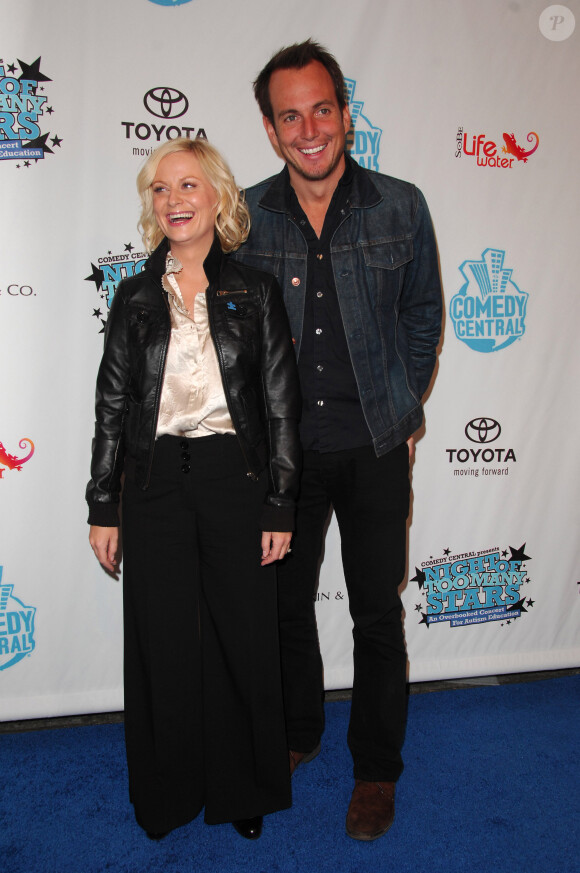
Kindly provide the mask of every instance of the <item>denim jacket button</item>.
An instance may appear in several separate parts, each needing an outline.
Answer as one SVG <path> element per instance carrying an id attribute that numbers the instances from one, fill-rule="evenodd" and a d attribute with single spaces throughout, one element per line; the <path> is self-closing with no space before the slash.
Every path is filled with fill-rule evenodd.
<path id="1" fill-rule="evenodd" d="M 291 281 L 293 286 L 297 286 L 300 285 L 301 281 L 299 277 L 293 277 Z"/>

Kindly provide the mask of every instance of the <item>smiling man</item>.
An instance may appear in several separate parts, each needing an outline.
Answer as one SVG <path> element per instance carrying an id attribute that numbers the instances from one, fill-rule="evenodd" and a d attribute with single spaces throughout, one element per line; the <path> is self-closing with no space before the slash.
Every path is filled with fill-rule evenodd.
<path id="1" fill-rule="evenodd" d="M 233 257 L 275 274 L 283 290 L 298 359 L 303 399 L 301 430 L 304 464 L 292 553 L 278 569 L 280 634 L 290 771 L 316 757 L 323 729 L 323 678 L 313 602 L 327 516 L 332 505 L 340 528 L 343 564 L 353 625 L 354 680 L 348 741 L 354 764 L 355 784 L 346 819 L 347 834 L 358 840 L 373 840 L 385 833 L 393 823 L 395 784 L 403 769 L 401 753 L 406 723 L 406 658 L 399 587 L 404 578 L 406 562 L 406 526 L 409 507 L 409 455 L 423 416 L 421 399 L 432 377 L 441 322 L 441 293 L 435 240 L 425 199 L 415 186 L 362 168 L 344 151 L 351 122 L 342 73 L 334 57 L 317 43 L 310 40 L 278 51 L 259 75 L 253 86 L 270 142 L 286 166 L 279 175 L 249 189 L 246 195 L 252 218 L 251 236 Z"/>

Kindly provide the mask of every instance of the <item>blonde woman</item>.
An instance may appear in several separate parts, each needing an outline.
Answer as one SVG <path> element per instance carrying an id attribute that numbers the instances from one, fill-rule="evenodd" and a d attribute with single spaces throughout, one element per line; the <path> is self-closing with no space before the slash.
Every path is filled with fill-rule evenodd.
<path id="1" fill-rule="evenodd" d="M 247 239 L 249 214 L 223 157 L 204 140 L 176 139 L 155 150 L 140 172 L 137 183 L 142 205 L 140 224 L 149 258 L 142 273 L 119 284 L 106 327 L 104 352 L 98 375 L 91 477 L 87 490 L 91 545 L 103 568 L 115 574 L 119 567 L 119 497 L 124 472 L 122 511 L 125 660 L 125 725 L 130 795 L 138 822 L 154 840 L 195 818 L 203 807 L 207 824 L 231 822 L 241 835 L 252 840 L 260 835 L 263 816 L 290 805 L 289 769 L 282 708 L 277 629 L 275 563 L 289 552 L 299 471 L 298 421 L 300 405 L 294 352 L 280 291 L 274 277 L 233 262 L 227 255 Z"/>

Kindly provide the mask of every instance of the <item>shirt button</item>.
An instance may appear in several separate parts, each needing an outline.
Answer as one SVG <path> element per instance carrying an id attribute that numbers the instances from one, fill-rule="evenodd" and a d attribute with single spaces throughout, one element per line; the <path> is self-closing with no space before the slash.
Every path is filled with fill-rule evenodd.
<path id="1" fill-rule="evenodd" d="M 319 291 L 318 291 L 316 295 L 318 299 L 323 297 L 323 292 Z"/>
<path id="2" fill-rule="evenodd" d="M 180 448 L 183 450 L 187 450 L 189 447 L 188 441 L 186 439 L 182 439 L 180 442 Z"/>
<path id="3" fill-rule="evenodd" d="M 300 278 L 298 277 L 293 277 L 291 281 L 293 286 L 297 286 L 300 285 Z"/>
<path id="4" fill-rule="evenodd" d="M 181 471 L 185 474 L 189 473 L 190 471 L 190 465 L 188 464 L 183 464 L 181 468 Z"/>
<path id="5" fill-rule="evenodd" d="M 322 260 L 323 258 L 323 254 L 317 254 L 317 259 Z"/>
<path id="6" fill-rule="evenodd" d="M 322 333 L 322 329 L 318 328 L 315 331 L 316 334 L 319 335 Z"/>
<path id="7" fill-rule="evenodd" d="M 317 400 L 317 405 L 321 407 L 324 406 L 324 402 L 323 400 L 319 400 L 318 402 Z"/>
<path id="8" fill-rule="evenodd" d="M 317 364 L 317 370 L 320 372 L 322 372 L 324 368 L 323 365 L 319 364 L 318 366 Z"/>

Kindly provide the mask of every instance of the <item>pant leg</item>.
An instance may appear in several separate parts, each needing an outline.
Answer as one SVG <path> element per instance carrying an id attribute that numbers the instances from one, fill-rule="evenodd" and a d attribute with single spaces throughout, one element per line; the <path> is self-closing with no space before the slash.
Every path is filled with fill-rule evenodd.
<path id="1" fill-rule="evenodd" d="M 263 473 L 258 483 L 249 479 L 237 440 L 226 438 L 191 441 L 192 469 L 191 498 L 195 508 L 199 545 L 201 581 L 200 614 L 203 690 L 205 791 L 205 821 L 212 824 L 271 813 L 289 806 L 291 802 L 287 749 L 283 711 L 278 634 L 276 577 L 275 566 L 261 567 L 261 535 L 259 521 L 267 486 L 267 473 Z M 200 447 L 205 455 L 202 462 L 198 457 Z M 214 449 L 219 452 L 219 461 L 213 455 Z"/>
<path id="2" fill-rule="evenodd" d="M 378 459 L 371 447 L 338 454 L 329 475 L 329 487 L 340 530 L 343 563 L 353 625 L 354 680 L 348 741 L 354 763 L 355 778 L 373 781 L 396 781 L 403 769 L 401 753 L 405 732 L 407 707 L 406 666 L 407 661 L 402 622 L 402 607 L 398 589 L 404 577 L 406 562 L 406 521 L 409 509 L 409 466 L 407 445 L 404 444 Z"/>
<path id="3" fill-rule="evenodd" d="M 194 819 L 203 806 L 205 789 L 201 707 L 202 693 L 198 598 L 199 578 L 194 515 L 184 504 L 180 470 L 176 467 L 174 477 L 153 473 L 149 489 L 144 492 L 134 486 L 130 474 L 126 476 L 123 500 L 123 550 L 125 721 L 125 732 L 130 794 L 138 822 L 149 832 L 165 832 Z"/>
<path id="4" fill-rule="evenodd" d="M 304 455 L 300 492 L 297 508 L 296 527 L 291 546 L 293 552 L 277 567 L 280 644 L 285 714 L 289 748 L 298 751 L 310 752 L 319 742 L 324 728 L 323 688 L 323 669 L 319 646 L 314 600 L 325 529 L 330 503 L 320 472 L 320 453 L 307 451 Z"/>

